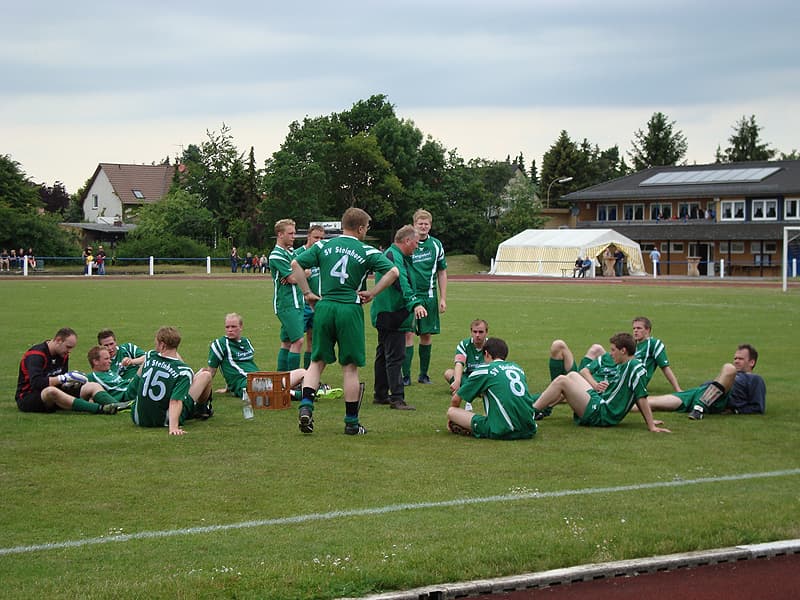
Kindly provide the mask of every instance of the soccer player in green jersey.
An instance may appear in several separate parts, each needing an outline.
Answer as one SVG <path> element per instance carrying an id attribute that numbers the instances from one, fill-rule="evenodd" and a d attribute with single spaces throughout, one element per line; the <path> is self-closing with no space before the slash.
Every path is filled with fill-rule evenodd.
<path id="1" fill-rule="evenodd" d="M 94 346 L 87 352 L 87 359 L 91 369 L 87 376 L 88 382 L 81 389 L 81 397 L 99 404 L 105 404 L 118 403 L 117 410 L 121 411 L 130 408 L 132 401 L 126 401 L 126 394 L 131 380 L 125 380 L 115 371 L 111 369 L 111 360 L 109 351 L 103 346 Z"/>
<path id="2" fill-rule="evenodd" d="M 211 375 L 207 370 L 201 370 L 195 375 L 190 367 L 179 358 L 178 349 L 181 339 L 180 333 L 174 327 L 162 327 L 156 332 L 155 343 L 155 350 L 147 352 L 145 360 L 131 386 L 135 393 L 135 401 L 131 412 L 133 423 L 143 427 L 161 427 L 168 426 L 168 435 L 182 435 L 186 433 L 182 426 L 186 420 L 197 416 L 202 418 L 210 416 L 206 409 L 211 396 Z"/>
<path id="3" fill-rule="evenodd" d="M 476 319 L 471 323 L 470 328 L 471 337 L 461 340 L 456 347 L 454 362 L 454 367 L 447 369 L 444 373 L 444 379 L 449 384 L 451 393 L 455 393 L 462 386 L 463 378 L 471 373 L 474 369 L 482 366 L 484 362 L 484 344 L 487 338 L 489 326 L 486 320 Z"/>
<path id="4" fill-rule="evenodd" d="M 678 381 L 670 366 L 665 345 L 661 340 L 651 336 L 652 323 L 647 317 L 637 316 L 632 321 L 632 333 L 637 345 L 636 350 L 636 357 L 645 367 L 647 374 L 646 385 L 649 385 L 656 368 L 659 367 L 675 392 L 681 391 Z"/>
<path id="5" fill-rule="evenodd" d="M 363 209 L 349 207 L 342 216 L 342 236 L 314 245 L 293 260 L 292 271 L 307 301 L 315 305 L 314 335 L 311 361 L 303 386 L 303 392 L 299 413 L 299 428 L 302 433 L 313 433 L 313 405 L 321 374 L 327 365 L 336 361 L 336 347 L 339 362 L 342 366 L 345 407 L 345 434 L 358 435 L 366 433 L 366 429 L 359 423 L 359 410 L 363 392 L 360 385 L 358 369 L 365 365 L 365 331 L 363 306 L 397 279 L 399 271 L 381 252 L 363 241 L 369 229 L 370 217 Z M 311 291 L 304 270 L 316 266 L 320 268 L 321 298 Z M 369 271 L 381 274 L 381 278 L 372 289 L 364 289 Z"/>
<path id="6" fill-rule="evenodd" d="M 304 331 L 304 301 L 292 272 L 291 264 L 294 257 L 293 245 L 296 232 L 295 222 L 290 219 L 281 219 L 275 223 L 274 229 L 277 237 L 276 245 L 269 256 L 269 266 L 274 284 L 273 309 L 281 324 L 280 333 L 280 349 L 278 354 L 277 367 L 278 371 L 289 371 L 299 368 Z"/>
<path id="7" fill-rule="evenodd" d="M 542 393 L 533 405 L 536 412 L 540 413 L 562 401 L 562 397 L 573 409 L 575 422 L 580 425 L 589 426 L 613 426 L 621 422 L 635 404 L 638 408 L 650 432 L 670 432 L 657 426 L 663 423 L 654 420 L 647 399 L 648 394 L 644 381 L 646 374 L 643 366 L 635 357 L 636 346 L 633 337 L 627 333 L 618 333 L 610 338 L 610 353 L 617 366 L 616 376 L 608 382 L 606 389 L 601 392 L 594 390 L 589 382 L 580 374 L 573 372 L 557 376 Z"/>
<path id="8" fill-rule="evenodd" d="M 306 303 L 304 309 L 305 350 L 303 356 L 303 365 L 306 370 L 309 366 L 313 342 L 313 324 L 314 312 L 313 308 L 310 304 Z M 306 243 L 295 251 L 295 256 L 297 256 L 315 244 L 324 240 L 325 236 L 324 226 L 318 225 L 311 225 L 308 229 Z M 313 267 L 305 271 L 310 288 L 316 295 L 321 296 L 319 272 L 319 267 Z"/>
<path id="9" fill-rule="evenodd" d="M 528 389 L 526 377 L 522 368 L 517 364 L 506 360 L 508 353 L 508 345 L 500 338 L 488 338 L 483 346 L 483 351 L 485 363 L 472 371 L 463 384 L 454 395 L 447 413 L 449 430 L 454 433 L 470 434 L 477 438 L 485 438 L 505 440 L 528 439 L 534 436 L 538 428 L 534 420 L 533 399 Z M 462 400 L 469 401 L 483 396 L 485 415 L 481 415 L 459 408 Z"/>
<path id="10" fill-rule="evenodd" d="M 145 351 L 140 348 L 135 344 L 129 342 L 118 345 L 113 331 L 109 329 L 105 329 L 98 332 L 97 337 L 98 345 L 105 347 L 110 352 L 111 363 L 110 370 L 120 375 L 123 379 L 128 380 L 132 379 L 136 374 L 139 366 L 144 362 Z"/>
<path id="11" fill-rule="evenodd" d="M 428 372 L 430 365 L 432 345 L 432 336 L 440 333 L 440 320 L 439 313 L 445 313 L 447 306 L 447 267 L 444 248 L 439 240 L 430 235 L 432 216 L 427 210 L 419 209 L 413 214 L 413 224 L 420 237 L 418 246 L 411 258 L 410 272 L 415 294 L 425 300 L 426 317 L 416 319 L 416 331 L 406 332 L 405 357 L 403 368 L 404 385 L 411 385 L 411 367 L 414 351 L 414 334 L 419 335 L 419 355 L 420 369 L 418 379 L 419 383 L 432 384 Z"/>

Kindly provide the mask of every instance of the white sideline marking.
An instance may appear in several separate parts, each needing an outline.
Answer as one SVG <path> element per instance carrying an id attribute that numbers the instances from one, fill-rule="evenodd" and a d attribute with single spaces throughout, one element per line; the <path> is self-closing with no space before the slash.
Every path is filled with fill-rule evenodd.
<path id="1" fill-rule="evenodd" d="M 682 480 L 583 489 L 498 495 L 478 498 L 467 498 L 444 501 L 399 504 L 380 507 L 316 513 L 279 518 L 249 521 L 220 525 L 203 526 L 169 530 L 143 532 L 31 545 L 0 548 L 0 556 L 20 554 L 49 550 L 80 547 L 110 543 L 125 542 L 133 540 L 154 539 L 241 529 L 329 520 L 345 517 L 364 516 L 397 512 L 405 510 L 410 510 L 536 499 L 543 499 L 634 491 L 764 478 L 800 475 L 800 468 L 785 470 Z"/>

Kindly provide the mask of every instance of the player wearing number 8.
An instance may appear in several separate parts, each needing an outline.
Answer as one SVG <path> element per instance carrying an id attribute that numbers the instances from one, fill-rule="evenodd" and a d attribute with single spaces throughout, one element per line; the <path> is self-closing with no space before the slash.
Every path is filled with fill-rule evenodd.
<path id="1" fill-rule="evenodd" d="M 517 364 L 506 360 L 508 353 L 508 345 L 500 338 L 488 338 L 484 344 L 483 349 L 485 364 L 473 370 L 467 379 L 453 395 L 450 407 L 447 412 L 449 430 L 454 433 L 462 433 L 476 437 L 505 440 L 526 439 L 533 437 L 538 429 L 534 417 L 533 403 L 535 399 L 529 392 L 525 374 L 522 368 Z M 485 415 L 478 415 L 460 408 L 461 400 L 470 401 L 483 395 Z"/>

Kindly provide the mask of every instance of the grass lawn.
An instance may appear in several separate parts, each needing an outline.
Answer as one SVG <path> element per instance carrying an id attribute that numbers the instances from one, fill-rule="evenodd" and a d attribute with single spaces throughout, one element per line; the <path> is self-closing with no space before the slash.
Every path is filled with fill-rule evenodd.
<path id="1" fill-rule="evenodd" d="M 375 335 L 368 325 L 368 365 L 361 373 L 369 389 L 361 417 L 370 434 L 355 439 L 343 435 L 342 403 L 320 403 L 315 413 L 316 431 L 309 437 L 298 433 L 295 410 L 257 412 L 255 420 L 245 423 L 237 399 L 216 397 L 214 418 L 187 424 L 188 435 L 171 439 L 164 430 L 135 429 L 128 415 L 22 414 L 12 400 L 21 353 L 67 324 L 78 331 L 79 342 L 70 367 L 87 368 L 85 356 L 98 330 L 111 326 L 120 342 L 132 341 L 148 349 L 159 325 L 176 325 L 184 335 L 180 353 L 196 369 L 205 363 L 209 340 L 222 335 L 225 312 L 240 312 L 262 368 L 273 368 L 277 351 L 278 323 L 271 310 L 272 285 L 267 278 L 243 275 L 202 279 L 5 279 L 0 282 L 2 325 L 0 427 L 0 576 L 3 598 L 335 598 L 444 582 L 509 575 L 571 565 L 800 537 L 800 433 L 797 420 L 798 380 L 792 368 L 798 337 L 798 291 L 732 287 L 543 284 L 451 283 L 442 334 L 435 338 L 431 386 L 411 385 L 406 395 L 416 412 L 399 412 L 370 404 Z M 441 375 L 473 318 L 486 318 L 491 334 L 508 340 L 511 358 L 525 367 L 532 392 L 547 385 L 547 352 L 552 338 L 563 338 L 578 352 L 618 331 L 629 331 L 631 317 L 642 314 L 654 320 L 654 334 L 666 342 L 672 367 L 684 388 L 711 378 L 740 342 L 752 342 L 761 353 L 756 371 L 767 379 L 767 415 L 712 418 L 692 423 L 683 415 L 661 413 L 673 435 L 650 434 L 639 415 L 631 415 L 616 429 L 577 428 L 563 405 L 542 423 L 533 441 L 493 442 L 453 436 L 444 429 L 449 396 Z M 670 387 L 659 372 L 649 386 L 651 393 L 666 393 Z M 340 369 L 333 365 L 322 376 L 327 383 L 340 384 Z"/>

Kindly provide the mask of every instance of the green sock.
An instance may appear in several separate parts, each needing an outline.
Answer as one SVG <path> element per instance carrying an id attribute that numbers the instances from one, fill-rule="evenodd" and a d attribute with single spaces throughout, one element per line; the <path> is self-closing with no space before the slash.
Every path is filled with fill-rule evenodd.
<path id="1" fill-rule="evenodd" d="M 96 413 L 100 412 L 101 406 L 100 404 L 95 403 L 84 400 L 80 398 L 75 398 L 73 402 L 72 409 L 73 411 L 82 412 Z"/>
<path id="2" fill-rule="evenodd" d="M 405 347 L 405 357 L 402 368 L 402 372 L 404 377 L 410 378 L 411 369 L 411 365 L 413 360 L 414 352 L 414 345 Z"/>
<path id="3" fill-rule="evenodd" d="M 300 368 L 300 354 L 296 353 L 288 352 L 287 355 L 287 368 L 284 370 L 291 371 Z"/>
<path id="4" fill-rule="evenodd" d="M 558 375 L 565 375 L 566 373 L 564 366 L 564 361 L 562 360 L 550 358 L 549 361 L 549 368 L 551 381 L 555 379 Z"/>
<path id="5" fill-rule="evenodd" d="M 432 348 L 432 345 L 419 345 L 420 371 L 420 376 L 427 376 L 430 365 Z"/>
<path id="6" fill-rule="evenodd" d="M 94 402 L 95 402 L 101 405 L 111 404 L 116 402 L 115 398 L 109 393 L 105 391 L 99 391 L 94 396 Z"/>
<path id="7" fill-rule="evenodd" d="M 303 360 L 304 364 L 304 368 L 307 369 L 309 368 L 311 361 L 311 353 L 312 352 L 308 351 L 304 353 L 304 358 Z"/>
<path id="8" fill-rule="evenodd" d="M 289 350 L 286 348 L 281 348 L 278 353 L 277 366 L 277 370 L 281 372 L 288 371 L 288 360 Z"/>

